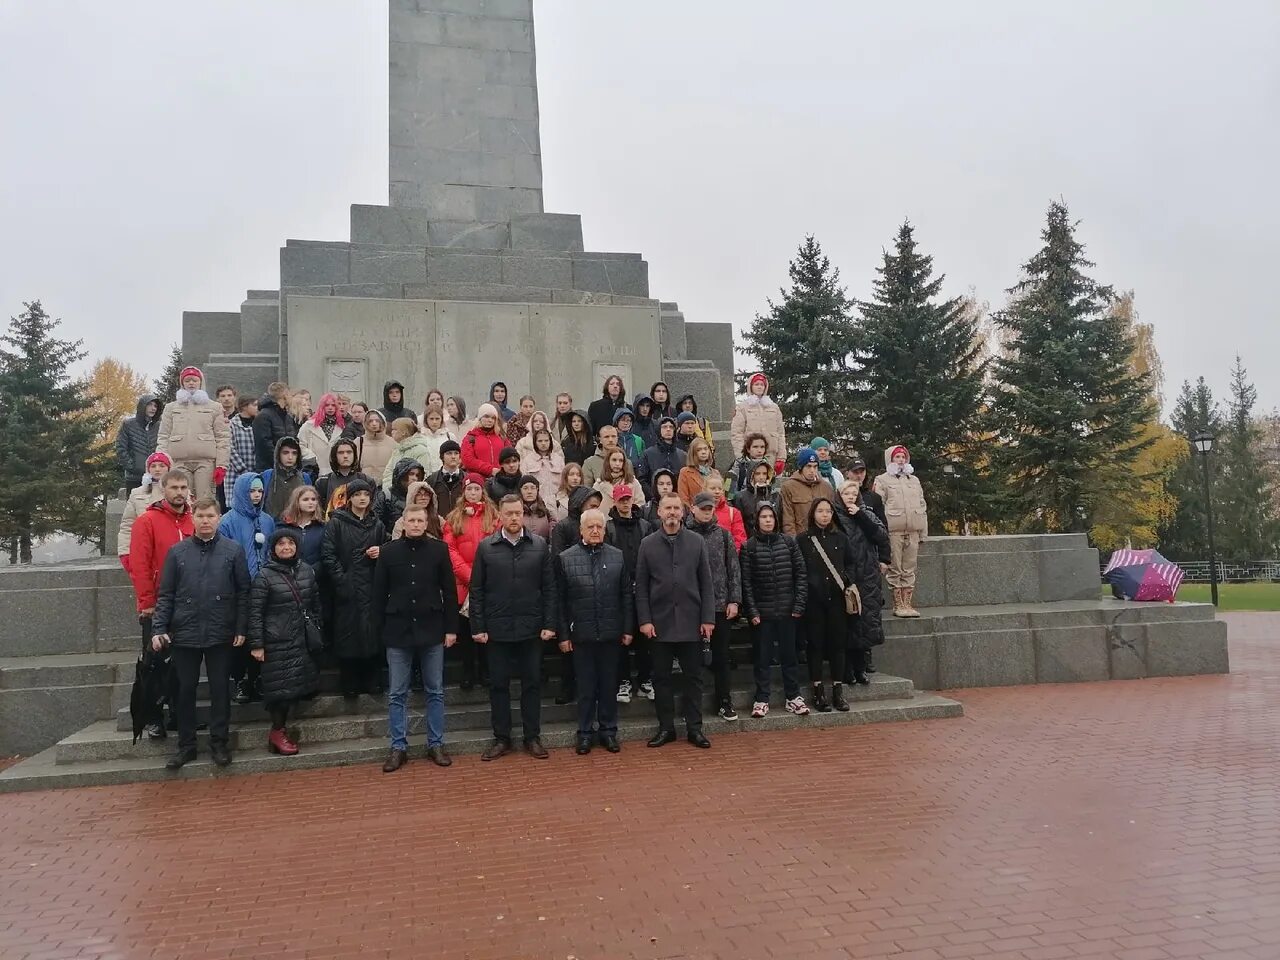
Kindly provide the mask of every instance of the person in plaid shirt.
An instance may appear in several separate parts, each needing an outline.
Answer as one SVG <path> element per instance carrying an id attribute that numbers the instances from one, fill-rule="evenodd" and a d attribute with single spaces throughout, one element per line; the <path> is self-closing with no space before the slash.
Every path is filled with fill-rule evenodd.
<path id="1" fill-rule="evenodd" d="M 228 505 L 234 502 L 233 490 L 236 479 L 243 474 L 253 471 L 255 466 L 255 444 L 253 430 L 253 421 L 257 413 L 257 400 L 249 395 L 237 399 L 237 414 L 228 421 L 230 436 L 230 449 L 228 466 L 222 487 L 224 500 Z"/>

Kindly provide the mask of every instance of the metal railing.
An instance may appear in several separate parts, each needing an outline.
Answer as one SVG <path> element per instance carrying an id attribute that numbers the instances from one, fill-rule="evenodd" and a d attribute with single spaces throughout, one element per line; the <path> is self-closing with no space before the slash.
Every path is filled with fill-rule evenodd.
<path id="1" fill-rule="evenodd" d="M 1265 581 L 1280 582 L 1280 560 L 1267 561 L 1216 561 L 1217 575 L 1219 583 Z M 1210 564 L 1206 559 L 1195 561 L 1175 561 L 1185 574 L 1185 582 L 1206 583 L 1210 582 Z M 1101 565 L 1105 570 L 1105 562 Z"/>

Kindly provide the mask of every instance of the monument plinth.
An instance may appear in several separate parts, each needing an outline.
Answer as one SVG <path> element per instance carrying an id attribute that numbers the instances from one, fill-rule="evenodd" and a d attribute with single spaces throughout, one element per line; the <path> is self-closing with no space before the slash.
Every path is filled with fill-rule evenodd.
<path id="1" fill-rule="evenodd" d="M 316 390 L 341 389 L 355 397 L 378 399 L 385 378 L 404 381 L 412 405 L 435 385 L 475 402 L 486 397 L 490 381 L 502 378 L 515 396 L 528 392 L 545 404 L 566 388 L 584 405 L 597 395 L 605 375 L 621 373 L 631 395 L 664 378 L 676 394 L 695 393 L 702 413 L 714 421 L 729 419 L 733 402 L 733 345 L 729 323 L 687 323 L 677 305 L 651 298 L 647 263 L 640 253 L 589 251 L 584 244 L 580 215 L 544 212 L 532 0 L 390 0 L 388 206 L 352 205 L 349 242 L 288 240 L 280 252 L 280 283 L 277 291 L 250 290 L 238 313 L 184 312 L 183 351 L 186 361 L 203 365 L 209 378 L 253 393 L 277 377 Z"/>

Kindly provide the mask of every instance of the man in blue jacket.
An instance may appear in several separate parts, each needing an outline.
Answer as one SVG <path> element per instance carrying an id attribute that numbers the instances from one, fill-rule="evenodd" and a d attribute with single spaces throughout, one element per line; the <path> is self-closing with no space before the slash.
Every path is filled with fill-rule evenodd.
<path id="1" fill-rule="evenodd" d="M 178 751 L 166 763 L 166 769 L 176 770 L 196 758 L 196 695 L 202 661 L 209 680 L 211 757 L 217 766 L 226 767 L 231 761 L 228 743 L 230 705 L 229 671 L 232 648 L 244 646 L 251 582 L 244 550 L 234 541 L 218 534 L 219 509 L 214 497 L 198 499 L 193 508 L 194 535 L 175 545 L 167 554 L 162 569 L 153 621 L 152 649 L 157 653 L 169 646 L 177 682 Z"/>

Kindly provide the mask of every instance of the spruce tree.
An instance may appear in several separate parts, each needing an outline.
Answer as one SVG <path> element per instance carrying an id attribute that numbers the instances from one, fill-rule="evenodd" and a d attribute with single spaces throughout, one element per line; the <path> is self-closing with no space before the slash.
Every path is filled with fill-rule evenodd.
<path id="1" fill-rule="evenodd" d="M 1223 418 L 1211 391 L 1202 375 L 1194 385 L 1184 380 L 1170 415 L 1170 425 L 1192 452 L 1175 470 L 1169 481 L 1169 492 L 1178 500 L 1175 513 L 1160 531 L 1159 548 L 1169 559 L 1177 561 L 1207 560 L 1208 556 L 1207 535 L 1207 517 L 1203 492 L 1203 479 L 1201 457 L 1190 444 L 1199 432 L 1208 432 L 1223 441 Z M 1217 475 L 1218 456 L 1210 456 L 1208 464 L 1212 477 Z"/>
<path id="2" fill-rule="evenodd" d="M 1271 496 L 1273 481 L 1270 470 L 1261 455 L 1262 430 L 1253 417 L 1257 394 L 1238 355 L 1229 386 L 1228 416 L 1213 458 L 1218 459 L 1222 478 L 1213 488 L 1214 503 L 1218 517 L 1217 542 L 1219 556 L 1227 560 L 1252 561 L 1274 559 L 1277 542 L 1277 522 Z"/>
<path id="3" fill-rule="evenodd" d="M 934 276 L 932 257 L 918 251 L 911 224 L 904 222 L 877 272 L 872 300 L 859 303 L 861 318 L 855 338 L 857 371 L 852 400 L 869 433 L 865 455 L 872 470 L 878 469 L 881 451 L 900 442 L 910 449 L 914 468 L 929 487 L 930 514 L 938 520 L 952 520 L 958 525 L 964 504 L 969 514 L 977 513 L 975 498 L 981 495 L 977 444 L 978 420 L 982 408 L 987 360 L 978 328 L 978 315 L 966 298 L 939 299 L 945 275 Z M 955 472 L 944 475 L 942 466 L 950 463 Z"/>
<path id="4" fill-rule="evenodd" d="M 1064 204 L 1051 203 L 1042 237 L 1045 246 L 1023 265 L 1023 279 L 1008 291 L 1012 301 L 994 320 L 1008 334 L 1007 354 L 997 359 L 991 423 L 1000 441 L 991 456 L 1010 521 L 1022 529 L 1040 532 L 1086 531 L 1097 506 L 1110 497 L 1131 496 L 1140 479 L 1132 468 L 1140 452 L 1153 441 L 1143 435 L 1143 424 L 1155 415 L 1148 376 L 1131 370 L 1134 342 L 1123 321 L 1110 309 L 1115 293 L 1085 273 L 1095 265 L 1086 259 Z"/>
<path id="5" fill-rule="evenodd" d="M 839 270 L 832 266 L 811 234 L 800 246 L 789 266 L 790 289 L 781 290 L 781 302 L 768 301 L 768 312 L 756 316 L 746 336 L 746 352 L 754 357 L 770 382 L 770 394 L 780 406 L 792 452 L 817 434 L 829 438 L 838 450 L 848 452 L 860 439 L 848 415 L 848 357 L 852 330 L 850 301 L 839 283 Z"/>
<path id="6" fill-rule="evenodd" d="M 177 391 L 181 386 L 180 374 L 183 368 L 187 365 L 183 357 L 180 345 L 174 342 L 171 346 L 169 358 L 161 375 L 154 382 L 154 393 L 160 400 L 162 406 L 173 401 Z"/>
<path id="7" fill-rule="evenodd" d="M 111 447 L 102 440 L 106 424 L 95 397 L 87 393 L 84 381 L 71 379 L 68 369 L 86 356 L 81 341 L 59 340 L 52 335 L 60 323 L 46 315 L 39 301 L 24 304 L 25 312 L 12 319 L 8 333 L 0 339 L 0 456 L 0 537 L 11 543 L 11 558 L 29 564 L 34 542 L 57 532 L 73 534 L 82 542 L 102 540 L 105 496 L 115 483 Z"/>

